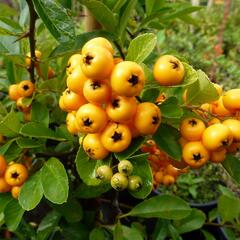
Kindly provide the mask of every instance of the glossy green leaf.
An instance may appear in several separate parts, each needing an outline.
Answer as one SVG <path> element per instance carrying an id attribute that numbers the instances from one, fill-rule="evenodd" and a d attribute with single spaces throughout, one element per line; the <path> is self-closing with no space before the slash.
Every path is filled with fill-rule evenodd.
<path id="1" fill-rule="evenodd" d="M 95 198 L 101 195 L 111 189 L 111 188 L 110 184 L 102 184 L 95 186 L 89 186 L 84 183 L 81 183 L 76 190 L 75 189 L 74 196 L 76 196 L 78 198 L 84 199 Z"/>
<path id="2" fill-rule="evenodd" d="M 0 213 L 2 213 L 7 205 L 12 199 L 11 195 L 6 193 L 5 194 L 1 193 L 0 202 Z"/>
<path id="3" fill-rule="evenodd" d="M 191 213 L 185 218 L 182 219 L 177 221 L 174 221 L 173 225 L 177 230 L 179 234 L 183 234 L 184 233 L 193 231 L 201 228 L 205 222 L 206 218 L 205 214 L 201 211 L 197 209 L 192 209 Z"/>
<path id="4" fill-rule="evenodd" d="M 31 176 L 24 184 L 20 192 L 19 199 L 19 203 L 23 209 L 24 209 L 28 211 L 34 209 L 40 202 L 43 196 L 43 190 L 41 182 L 41 177 L 40 172 L 37 172 L 37 173 Z"/>
<path id="5" fill-rule="evenodd" d="M 18 158 L 19 158 L 19 156 L 21 153 L 23 149 L 19 147 L 15 141 L 13 141 L 13 142 L 7 150 L 4 155 L 7 161 L 9 162 L 14 160 Z"/>
<path id="6" fill-rule="evenodd" d="M 17 200 L 13 199 L 7 204 L 7 205 L 4 210 L 5 222 L 7 226 L 8 230 L 13 231 L 15 231 L 20 223 L 20 222 L 22 218 L 24 213 L 24 209 L 22 209 Z"/>
<path id="7" fill-rule="evenodd" d="M 216 239 L 211 233 L 207 231 L 202 229 L 201 232 L 202 232 L 205 239 L 203 240 L 216 240 Z"/>
<path id="8" fill-rule="evenodd" d="M 12 139 L 8 141 L 6 143 L 0 147 L 0 153 L 1 155 L 5 155 L 5 154 L 8 150 L 14 141 L 16 141 L 16 139 Z"/>
<path id="9" fill-rule="evenodd" d="M 108 158 L 103 160 L 98 160 L 90 159 L 85 152 L 82 147 L 80 147 L 76 156 L 76 157 L 75 161 L 77 170 L 80 177 L 83 181 L 85 184 L 93 186 L 101 184 L 101 181 L 97 179 L 96 178 L 96 170 L 99 166 L 104 165 L 110 165 L 111 161 L 112 160 Z"/>
<path id="10" fill-rule="evenodd" d="M 181 147 L 178 141 L 179 137 L 179 135 L 178 131 L 174 128 L 166 124 L 162 123 L 161 123 L 159 128 L 155 134 L 154 133 L 153 138 L 158 146 L 172 158 L 180 161 L 182 157 L 182 152 Z"/>
<path id="11" fill-rule="evenodd" d="M 129 240 L 127 239 L 136 240 L 144 240 L 143 236 L 141 234 L 136 228 L 132 228 L 122 225 L 123 237 L 124 240 Z"/>
<path id="12" fill-rule="evenodd" d="M 236 182 L 240 184 L 240 159 L 234 156 L 229 154 L 225 159 L 222 164 L 227 171 L 230 175 Z"/>
<path id="13" fill-rule="evenodd" d="M 1 3 L 0 4 L 0 8 L 1 10 L 0 15 L 3 16 L 9 17 L 10 16 L 16 16 L 18 14 L 16 9 L 15 9 L 7 4 L 3 2 Z"/>
<path id="14" fill-rule="evenodd" d="M 223 222 L 229 221 L 233 221 L 234 219 L 239 217 L 240 211 L 240 199 L 234 196 L 225 195 L 221 195 L 218 200 L 218 212 L 220 215 Z"/>
<path id="15" fill-rule="evenodd" d="M 127 2 L 124 7 L 122 11 L 122 14 L 120 18 L 119 27 L 119 36 L 121 37 L 127 26 L 129 20 L 137 3 L 137 0 L 130 0 L 132 1 L 127 1 Z"/>
<path id="16" fill-rule="evenodd" d="M 115 226 L 113 233 L 113 239 L 116 240 L 122 240 L 123 238 L 123 233 L 122 226 L 119 220 Z"/>
<path id="17" fill-rule="evenodd" d="M 107 238 L 107 234 L 105 229 L 104 231 L 104 228 L 97 227 L 95 228 L 91 231 L 89 236 L 89 240 L 106 240 L 110 238 Z"/>
<path id="18" fill-rule="evenodd" d="M 115 17 L 112 12 L 105 4 L 100 1 L 94 0 L 90 0 L 88 1 L 82 1 L 83 3 L 89 10 L 94 16 L 98 22 L 102 25 L 102 27 L 108 31 L 113 32 L 115 32 L 117 23 Z"/>
<path id="19" fill-rule="evenodd" d="M 157 42 L 157 38 L 155 34 L 149 33 L 144 34 L 140 35 L 131 41 L 129 46 L 128 49 L 128 53 L 125 60 L 132 61 L 139 63 L 143 62 L 150 54 L 155 47 Z"/>
<path id="20" fill-rule="evenodd" d="M 50 0 L 33 0 L 34 5 L 37 12 L 37 13 L 42 20 L 49 31 L 58 41 L 63 42 L 69 41 L 75 37 L 74 23 L 68 14 L 66 9 L 64 9 L 62 5 L 56 1 Z"/>
<path id="21" fill-rule="evenodd" d="M 144 90 L 143 90 L 141 94 L 141 98 L 143 102 L 155 102 L 157 98 L 158 97 L 160 92 L 159 89 L 153 88 L 149 88 Z"/>
<path id="22" fill-rule="evenodd" d="M 55 140 L 62 141 L 66 140 L 60 136 L 58 136 L 58 134 L 52 130 L 46 127 L 44 124 L 40 123 L 30 122 L 31 123 L 26 123 L 20 130 L 20 134 L 21 134 L 25 136 L 39 138 L 43 138 Z"/>
<path id="23" fill-rule="evenodd" d="M 62 234 L 64 236 L 64 240 L 85 240 L 89 239 L 89 231 L 88 226 L 82 223 L 72 223 L 68 225 L 65 224 L 62 228 L 63 231 Z M 92 229 L 92 226 L 91 227 Z"/>
<path id="24" fill-rule="evenodd" d="M 63 204 L 59 205 L 55 205 L 53 206 L 65 219 L 67 221 L 70 223 L 78 222 L 82 219 L 83 215 L 83 210 L 81 204 L 77 200 L 73 198 L 69 198 L 67 202 Z"/>
<path id="25" fill-rule="evenodd" d="M 199 105 L 204 103 L 211 102 L 218 99 L 220 97 L 219 96 L 214 86 L 210 81 L 207 76 L 203 71 L 199 70 L 197 72 L 198 77 L 198 81 L 194 82 L 194 84 L 190 85 L 188 88 L 186 98 L 186 104 L 195 105 Z"/>
<path id="26" fill-rule="evenodd" d="M 130 145 L 127 149 L 122 152 L 118 153 L 115 153 L 116 158 L 120 160 L 123 160 L 128 158 L 136 152 L 143 143 L 145 140 L 145 138 L 143 137 L 140 137 L 132 139 L 132 141 Z"/>
<path id="27" fill-rule="evenodd" d="M 136 240 L 142 240 L 144 239 L 140 232 L 135 228 L 131 228 L 120 224 L 122 223 L 118 222 L 114 229 L 113 235 L 113 239 L 116 240 L 129 240 L 127 239 Z"/>
<path id="28" fill-rule="evenodd" d="M 0 122 L 0 134 L 4 135 L 5 136 L 12 137 L 17 135 L 18 134 L 21 127 L 20 119 L 19 118 L 18 114 L 14 112 L 9 112 Z"/>
<path id="29" fill-rule="evenodd" d="M 165 101 L 160 105 L 160 109 L 163 117 L 168 118 L 174 118 L 178 119 L 182 117 L 183 115 L 183 111 L 181 107 L 179 106 L 177 98 L 173 97 L 169 97 L 171 98 L 166 99 L 166 101 Z"/>
<path id="30" fill-rule="evenodd" d="M 191 213 L 191 209 L 185 201 L 180 198 L 175 196 L 165 195 L 161 195 L 159 196 L 153 197 L 144 201 L 141 203 L 135 206 L 131 211 L 124 215 L 125 216 L 133 216 L 147 218 L 160 218 L 172 220 L 179 220 L 186 217 Z"/>
<path id="31" fill-rule="evenodd" d="M 31 121 L 34 122 L 41 123 L 45 125 L 47 127 L 48 127 L 49 121 L 49 112 L 46 106 L 38 102 L 33 102 L 32 106 L 31 117 Z"/>
<path id="32" fill-rule="evenodd" d="M 14 36 L 1 36 L 0 41 L 0 53 L 3 54 L 19 54 L 20 50 L 19 42 L 15 42 L 15 40 L 18 38 Z"/>
<path id="33" fill-rule="evenodd" d="M 43 189 L 44 195 L 48 200 L 56 204 L 62 204 L 67 201 L 69 188 L 68 183 L 68 177 L 65 169 L 62 163 L 57 159 L 52 157 L 46 162 L 45 163 L 41 170 L 41 181 Z"/>
<path id="34" fill-rule="evenodd" d="M 117 13 L 118 12 L 119 12 L 124 5 L 127 1 L 128 0 L 116 0 L 115 3 L 115 4 L 112 11 Z"/>
<path id="35" fill-rule="evenodd" d="M 147 159 L 148 154 L 140 154 L 142 155 L 137 155 L 130 158 L 129 159 L 131 162 L 133 166 L 133 170 L 132 175 L 136 175 L 141 177 L 143 184 L 143 185 L 140 190 L 136 191 L 129 191 L 131 195 L 135 197 L 136 198 L 143 199 L 147 197 L 151 192 L 153 187 L 153 181 L 152 172 L 151 168 Z"/>
<path id="36" fill-rule="evenodd" d="M 156 240 L 165 240 L 167 238 L 168 234 L 168 229 L 169 221 L 167 220 L 162 219 L 158 219 L 154 229 L 153 235 L 153 239 Z"/>
<path id="37" fill-rule="evenodd" d="M 38 140 L 29 138 L 21 137 L 22 138 L 18 138 L 16 142 L 17 142 L 18 146 L 21 148 L 36 148 L 40 147 L 44 145 L 43 142 L 42 142 Z"/>
<path id="38" fill-rule="evenodd" d="M 47 240 L 51 233 L 53 233 L 56 227 L 57 226 L 61 216 L 57 211 L 51 211 L 43 218 L 38 227 L 37 232 L 37 236 L 36 240 Z"/>
<path id="39" fill-rule="evenodd" d="M 8 113 L 6 108 L 2 102 L 0 102 L 0 115 L 7 115 L 7 113 Z M 4 86 L 7 90 L 8 86 L 7 84 L 6 86 L 4 81 L 3 88 L 0 87 L 1 90 L 4 89 Z"/>

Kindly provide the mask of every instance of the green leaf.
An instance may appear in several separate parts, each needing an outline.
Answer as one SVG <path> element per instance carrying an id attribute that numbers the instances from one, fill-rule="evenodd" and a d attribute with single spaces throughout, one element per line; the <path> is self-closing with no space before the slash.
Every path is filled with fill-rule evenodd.
<path id="1" fill-rule="evenodd" d="M 72 20 L 67 13 L 67 10 L 63 8 L 63 6 L 56 1 L 50 0 L 33 0 L 34 5 L 37 12 L 37 13 L 42 20 L 49 31 L 53 36 L 57 40 L 61 42 L 65 42 L 70 40 L 74 38 L 75 36 L 74 24 Z"/>
<path id="2" fill-rule="evenodd" d="M 127 0 L 116 0 L 115 3 L 115 4 L 112 11 L 118 13 L 122 7 L 123 7 Z"/>
<path id="3" fill-rule="evenodd" d="M 15 42 L 15 40 L 18 38 L 14 36 L 1 36 L 0 41 L 0 53 L 3 54 L 19 54 L 20 50 L 19 43 L 19 41 Z"/>
<path id="4" fill-rule="evenodd" d="M 156 1 L 157 0 L 145 0 L 146 13 L 148 17 L 152 12 L 153 8 Z"/>
<path id="5" fill-rule="evenodd" d="M 137 3 L 137 0 L 130 0 L 132 1 L 128 1 L 125 5 L 125 8 L 121 11 L 123 11 L 120 18 L 119 27 L 119 34 L 120 38 L 122 37 L 123 33 L 125 30 L 127 26 L 129 20 L 135 7 Z"/>
<path id="6" fill-rule="evenodd" d="M 168 225 L 169 233 L 170 235 L 173 240 L 182 240 L 182 239 L 175 228 L 172 224 L 170 224 Z"/>
<path id="7" fill-rule="evenodd" d="M 83 215 L 83 210 L 81 205 L 77 200 L 73 198 L 69 198 L 67 202 L 61 205 L 55 205 L 53 206 L 66 220 L 67 221 L 70 223 L 78 222 L 82 219 Z"/>
<path id="8" fill-rule="evenodd" d="M 157 38 L 155 34 L 151 33 L 148 33 L 140 35 L 131 41 L 129 46 L 128 49 L 128 53 L 126 57 L 126 60 L 130 61 L 134 61 L 138 63 L 140 63 L 144 61 L 150 54 L 155 47 L 157 42 Z"/>
<path id="9" fill-rule="evenodd" d="M 204 236 L 204 240 L 216 240 L 216 238 L 209 232 L 205 230 L 201 230 L 201 232 L 202 232 Z"/>
<path id="10" fill-rule="evenodd" d="M 45 163 L 41 170 L 41 181 L 43 189 L 44 195 L 48 200 L 56 204 L 61 204 L 67 201 L 69 188 L 68 183 L 68 177 L 64 167 L 62 163 L 57 159 L 52 157 L 46 162 Z"/>
<path id="11" fill-rule="evenodd" d="M 2 104 L 4 103 L 0 102 L 0 115 L 7 115 L 7 112 L 8 114 L 6 107 Z M 5 83 L 5 82 L 4 81 L 4 83 Z"/>
<path id="12" fill-rule="evenodd" d="M 131 228 L 120 224 L 120 222 L 118 222 L 114 229 L 113 235 L 113 239 L 116 240 L 129 240 L 127 239 L 136 240 L 142 240 L 144 239 L 140 232 L 135 228 Z"/>
<path id="13" fill-rule="evenodd" d="M 13 112 L 9 112 L 0 122 L 0 134 L 1 134 L 8 137 L 13 137 L 17 135 L 18 135 L 19 131 L 21 127 L 21 125 L 18 114 Z"/>
<path id="14" fill-rule="evenodd" d="M 95 228 L 91 231 L 89 236 L 89 240 L 104 240 L 108 239 L 106 235 L 106 232 L 103 228 L 97 227 Z"/>
<path id="15" fill-rule="evenodd" d="M 136 240 L 144 240 L 143 236 L 141 234 L 136 228 L 132 228 L 122 225 L 123 237 L 124 240 L 129 240 L 127 239 Z"/>
<path id="16" fill-rule="evenodd" d="M 135 206 L 131 211 L 126 214 L 123 215 L 126 216 L 133 216 L 147 218 L 160 218 L 172 220 L 179 220 L 186 217 L 191 213 L 191 209 L 185 201 L 178 197 L 169 195 L 162 195 L 154 197 L 153 197 L 144 201 L 141 203 Z"/>
<path id="17" fill-rule="evenodd" d="M 9 17 L 10 16 L 17 16 L 18 13 L 17 10 L 12 7 L 11 8 L 8 4 L 4 3 L 0 3 L 0 8 L 1 10 L 0 15 L 3 16 Z"/>
<path id="18" fill-rule="evenodd" d="M 214 86 L 210 81 L 207 76 L 203 71 L 199 70 L 197 71 L 198 77 L 198 81 L 194 82 L 194 84 L 193 84 L 188 87 L 186 99 L 186 104 L 197 105 L 203 104 L 204 103 L 211 102 L 218 99 L 219 96 Z"/>
<path id="19" fill-rule="evenodd" d="M 153 235 L 153 239 L 156 240 L 165 240 L 168 235 L 168 228 L 169 222 L 168 220 L 158 219 L 154 229 Z"/>
<path id="20" fill-rule="evenodd" d="M 59 141 L 63 141 L 67 139 L 60 137 L 62 136 L 58 136 L 58 134 L 52 130 L 46 127 L 44 124 L 40 123 L 31 122 L 23 125 L 23 126 L 20 130 L 20 134 L 24 135 L 25 136 L 39 138 L 43 138 L 55 140 Z"/>
<path id="21" fill-rule="evenodd" d="M 37 232 L 37 236 L 36 240 L 44 240 L 48 239 L 49 235 L 54 232 L 54 231 L 57 226 L 61 216 L 60 213 L 59 213 L 55 211 L 52 211 L 46 215 L 41 222 L 38 227 Z"/>
<path id="22" fill-rule="evenodd" d="M 184 87 L 188 86 L 192 84 L 198 80 L 199 79 L 197 71 L 191 66 L 188 64 L 184 62 L 181 63 L 183 63 L 185 72 L 184 79 L 181 85 L 177 85 L 173 87 L 180 87 L 178 86 Z"/>
<path id="23" fill-rule="evenodd" d="M 45 125 L 47 127 L 48 127 L 49 121 L 49 112 L 46 106 L 38 102 L 33 102 L 32 106 L 31 117 L 31 121 L 34 122 L 41 123 Z"/>
<path id="24" fill-rule="evenodd" d="M 28 211 L 34 209 L 40 202 L 43 196 L 43 190 L 41 182 L 41 177 L 40 172 L 37 172 L 37 173 L 33 175 L 26 181 L 21 189 L 19 197 L 19 203 L 23 209 L 27 210 Z"/>
<path id="25" fill-rule="evenodd" d="M 239 216 L 240 212 L 240 199 L 236 197 L 227 195 L 221 195 L 218 200 L 218 212 L 220 215 L 223 222 L 230 221 L 232 221 Z"/>
<path id="26" fill-rule="evenodd" d="M 15 231 L 17 228 L 23 216 L 24 212 L 24 211 L 19 204 L 17 200 L 13 199 L 7 204 L 7 205 L 4 210 L 5 222 L 7 226 L 8 230 L 13 231 Z"/>
<path id="27" fill-rule="evenodd" d="M 115 17 L 112 12 L 105 4 L 100 1 L 95 0 L 92 0 L 88 1 L 83 1 L 83 4 L 86 6 L 96 19 L 102 26 L 104 28 L 108 31 L 113 32 L 113 34 L 116 30 L 116 27 L 117 23 Z"/>
<path id="28" fill-rule="evenodd" d="M 10 145 L 10 146 L 7 151 L 6 151 L 4 155 L 8 162 L 9 162 L 18 158 L 22 151 L 22 148 L 19 148 L 19 147 L 15 141 Z"/>
<path id="29" fill-rule="evenodd" d="M 5 143 L 7 144 L 2 145 L 0 148 L 0 153 L 1 155 L 5 155 L 5 154 L 11 146 L 14 141 L 16 141 L 16 137 L 15 139 L 12 139 L 7 142 Z"/>
<path id="30" fill-rule="evenodd" d="M 201 211 L 197 209 L 192 209 L 191 213 L 185 218 L 182 219 L 174 222 L 173 224 L 174 226 L 177 230 L 179 234 L 183 234 L 184 233 L 193 231 L 201 228 L 203 225 L 206 219 L 206 218 L 205 214 Z"/>
<path id="31" fill-rule="evenodd" d="M 149 89 L 145 89 L 142 91 L 141 98 L 143 102 L 155 102 L 157 98 L 158 97 L 160 92 L 159 89 L 153 88 L 147 88 Z"/>
<path id="32" fill-rule="evenodd" d="M 68 52 L 68 54 L 73 53 L 77 51 L 80 51 L 85 43 L 91 39 L 97 37 L 104 37 L 108 39 L 113 40 L 117 37 L 116 36 L 106 31 L 100 30 L 101 31 L 96 31 L 84 33 L 77 35 L 73 42 L 71 39 L 71 41 L 62 43 L 55 48 L 51 53 L 49 57 L 52 58 L 54 58 L 66 55 Z"/>
<path id="33" fill-rule="evenodd" d="M 63 231 L 64 240 L 85 240 L 89 239 L 89 230 L 87 226 L 85 224 L 81 223 L 71 223 L 70 225 L 66 225 L 66 224 L 62 227 Z"/>
<path id="34" fill-rule="evenodd" d="M 145 138 L 143 137 L 140 137 L 132 139 L 132 141 L 130 145 L 127 149 L 122 152 L 118 153 L 115 153 L 116 158 L 120 160 L 123 160 L 128 158 L 136 152 L 143 143 L 145 140 Z"/>
<path id="35" fill-rule="evenodd" d="M 1 193 L 0 202 L 0 213 L 2 213 L 7 205 L 12 199 L 13 198 L 9 195 L 11 194 L 5 194 Z"/>
<path id="36" fill-rule="evenodd" d="M 80 184 L 76 190 L 74 192 L 74 196 L 76 196 L 78 198 L 84 199 L 95 198 L 106 192 L 111 189 L 111 188 L 110 184 L 102 184 L 95 186 L 89 186 L 84 183 L 80 183 Z"/>
<path id="37" fill-rule="evenodd" d="M 167 98 L 160 106 L 160 109 L 163 117 L 168 118 L 174 118 L 179 119 L 183 116 L 183 112 L 182 108 L 178 105 L 178 99 L 174 97 L 169 97 L 171 98 Z"/>
<path id="38" fill-rule="evenodd" d="M 29 138 L 21 137 L 22 138 L 18 138 L 16 142 L 17 142 L 18 146 L 21 148 L 36 148 L 44 146 L 43 142 L 42 142 L 38 140 Z"/>
<path id="39" fill-rule="evenodd" d="M 96 170 L 99 166 L 104 165 L 110 165 L 111 161 L 109 158 L 102 160 L 98 160 L 90 159 L 85 152 L 82 147 L 80 147 L 76 156 L 76 157 L 75 161 L 77 170 L 80 177 L 83 181 L 85 183 L 88 185 L 90 185 L 95 186 L 100 184 L 102 182 L 96 178 Z"/>
<path id="40" fill-rule="evenodd" d="M 240 184 L 240 159 L 232 155 L 228 154 L 226 158 L 225 159 L 222 164 L 227 171 L 230 175 L 236 182 Z"/>
<path id="41" fill-rule="evenodd" d="M 129 159 L 131 162 L 133 166 L 133 170 L 132 175 L 136 175 L 141 177 L 143 184 L 140 190 L 138 191 L 129 191 L 132 196 L 139 199 L 143 199 L 145 198 L 151 193 L 153 186 L 152 182 L 153 182 L 152 172 L 151 168 L 147 159 L 148 154 L 140 154 L 142 155 L 137 155 L 130 158 Z"/>
<path id="42" fill-rule="evenodd" d="M 178 141 L 179 137 L 179 135 L 178 131 L 174 128 L 166 124 L 162 123 L 161 122 L 160 126 L 157 131 L 154 135 L 153 138 L 158 146 L 172 158 L 180 161 L 182 157 L 182 152 L 181 147 Z"/>
<path id="43" fill-rule="evenodd" d="M 115 226 L 113 233 L 113 240 L 122 240 L 123 238 L 123 233 L 122 226 L 120 222 L 119 220 Z"/>

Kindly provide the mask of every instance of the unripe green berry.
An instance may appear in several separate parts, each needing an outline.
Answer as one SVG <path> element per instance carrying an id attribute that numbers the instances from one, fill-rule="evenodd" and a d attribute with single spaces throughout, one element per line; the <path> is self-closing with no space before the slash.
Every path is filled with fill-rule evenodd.
<path id="1" fill-rule="evenodd" d="M 113 175 L 111 179 L 111 185 L 115 190 L 120 191 L 121 191 L 127 188 L 128 184 L 128 179 L 124 174 L 120 173 L 117 173 Z"/>
<path id="2" fill-rule="evenodd" d="M 133 170 L 133 166 L 131 162 L 127 160 L 123 160 L 119 162 L 118 167 L 118 171 L 126 176 L 130 176 Z"/>
<path id="3" fill-rule="evenodd" d="M 130 176 L 128 179 L 129 183 L 128 181 L 128 189 L 131 191 L 137 191 L 141 189 L 143 184 L 141 177 L 133 175 L 134 176 Z"/>
<path id="4" fill-rule="evenodd" d="M 112 169 L 107 165 L 103 165 L 99 167 L 98 167 L 96 171 L 96 178 L 101 180 L 104 181 L 110 181 L 113 175 Z"/>

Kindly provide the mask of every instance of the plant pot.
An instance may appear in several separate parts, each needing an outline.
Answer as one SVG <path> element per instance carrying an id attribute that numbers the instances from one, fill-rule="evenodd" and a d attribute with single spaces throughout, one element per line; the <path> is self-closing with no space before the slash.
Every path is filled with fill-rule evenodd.
<path id="1" fill-rule="evenodd" d="M 190 202 L 189 204 L 192 208 L 196 208 L 203 211 L 203 212 L 207 214 L 209 212 L 216 207 L 217 207 L 217 200 L 212 200 L 214 201 L 210 201 L 205 203 L 196 203 L 192 202 L 194 203 Z"/>

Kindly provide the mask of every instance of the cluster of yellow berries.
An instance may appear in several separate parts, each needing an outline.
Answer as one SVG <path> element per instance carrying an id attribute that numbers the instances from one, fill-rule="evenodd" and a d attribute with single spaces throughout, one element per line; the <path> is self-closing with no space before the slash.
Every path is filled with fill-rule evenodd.
<path id="1" fill-rule="evenodd" d="M 35 85 L 29 80 L 23 80 L 17 84 L 13 84 L 9 86 L 9 92 L 8 92 L 10 100 L 16 101 L 16 105 L 19 110 L 20 111 L 24 113 L 24 116 L 25 120 L 29 120 L 30 117 L 31 105 L 25 103 L 28 101 L 25 101 L 27 98 L 32 96 L 35 90 Z"/>
<path id="2" fill-rule="evenodd" d="M 129 146 L 133 138 L 142 135 L 154 134 L 158 128 L 161 120 L 161 114 L 159 108 L 154 104 L 149 102 L 139 103 L 136 98 L 141 92 L 144 86 L 145 80 L 144 71 L 140 65 L 131 61 L 124 61 L 121 59 L 113 57 L 114 50 L 111 43 L 105 38 L 98 37 L 89 41 L 84 45 L 80 54 L 75 54 L 70 57 L 67 67 L 67 81 L 66 79 L 67 88 L 63 93 L 59 100 L 59 105 L 62 110 L 68 112 L 66 119 L 67 128 L 71 134 L 86 134 L 82 142 L 83 147 L 86 153 L 93 159 L 102 159 L 108 156 L 109 152 L 122 152 Z"/>
<path id="3" fill-rule="evenodd" d="M 213 84 L 219 96 L 218 100 L 201 105 L 200 109 L 194 111 L 207 121 L 205 122 L 197 118 L 188 118 L 183 120 L 180 126 L 180 133 L 181 135 L 180 142 L 183 148 L 183 160 L 190 166 L 194 168 L 200 167 L 206 163 L 209 160 L 215 163 L 221 163 L 226 157 L 226 153 L 236 153 L 240 144 L 240 123 L 239 119 L 240 101 L 240 89 L 232 89 L 223 93 L 222 87 L 217 84 Z M 186 99 L 187 89 L 183 96 L 184 102 Z"/>
<path id="4" fill-rule="evenodd" d="M 117 191 L 121 191 L 128 188 L 128 190 L 133 191 L 137 191 L 141 189 L 143 183 L 141 177 L 136 175 L 131 175 L 133 171 L 133 167 L 132 163 L 128 160 L 123 160 L 119 162 L 117 166 L 118 172 L 117 172 L 113 174 L 112 168 L 110 166 L 104 165 L 100 166 L 96 171 L 96 178 L 101 180 L 102 181 L 110 181 L 112 187 Z"/>
<path id="5" fill-rule="evenodd" d="M 153 140 L 149 140 L 141 147 L 141 151 L 145 153 L 149 153 L 148 158 L 148 160 L 151 166 L 153 175 L 153 183 L 155 188 L 162 184 L 166 186 L 170 185 L 176 182 L 177 177 L 181 175 L 182 173 L 186 173 L 188 169 L 187 165 L 183 162 L 179 162 L 174 160 L 170 157 L 163 151 L 159 149 L 155 142 Z"/>
<path id="6" fill-rule="evenodd" d="M 18 163 L 10 162 L 8 165 L 4 156 L 0 155 L 0 193 L 10 192 L 11 190 L 11 193 L 14 198 L 18 198 L 21 188 L 28 177 L 28 170 L 26 166 L 22 164 Z"/>
<path id="7" fill-rule="evenodd" d="M 185 118 L 181 123 L 180 128 L 180 132 L 181 136 L 180 141 L 182 148 L 183 159 L 190 167 L 197 168 L 202 166 L 209 160 L 215 163 L 219 163 L 223 161 L 226 157 L 227 152 L 236 152 L 240 142 L 240 121 L 236 119 L 229 118 L 221 122 L 219 119 L 215 118 L 209 121 L 208 126 L 201 120 L 197 118 Z"/>

